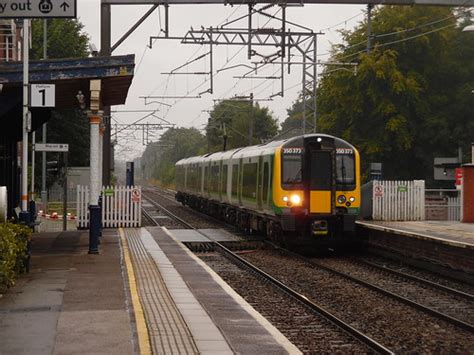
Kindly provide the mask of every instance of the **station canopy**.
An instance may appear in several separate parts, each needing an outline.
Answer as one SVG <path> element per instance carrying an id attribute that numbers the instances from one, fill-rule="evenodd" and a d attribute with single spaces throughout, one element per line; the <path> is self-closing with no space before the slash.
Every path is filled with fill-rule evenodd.
<path id="1" fill-rule="evenodd" d="M 80 91 L 84 96 L 85 102 L 89 103 L 90 91 L 90 80 L 101 79 L 101 94 L 102 104 L 108 106 L 124 104 L 133 78 L 134 70 L 134 55 L 97 57 L 74 59 L 55 59 L 29 62 L 29 83 L 48 84 L 56 84 L 56 105 L 54 109 L 79 109 L 79 103 L 77 97 Z M 1 62 L 0 67 L 0 82 L 2 89 L 0 93 L 0 123 L 2 127 L 0 134 L 21 139 L 22 109 L 23 62 Z M 36 129 L 50 118 L 52 108 L 32 108 L 32 129 Z"/>

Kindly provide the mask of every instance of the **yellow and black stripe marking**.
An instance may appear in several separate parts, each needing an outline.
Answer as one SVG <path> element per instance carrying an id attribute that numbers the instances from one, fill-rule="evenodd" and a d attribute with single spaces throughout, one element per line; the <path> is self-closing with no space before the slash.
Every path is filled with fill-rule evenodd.
<path id="1" fill-rule="evenodd" d="M 145 355 L 152 354 L 148 332 L 143 309 L 138 292 L 137 284 L 128 246 L 123 229 L 119 227 L 119 230 L 125 263 L 128 277 L 129 289 L 130 289 L 132 305 L 135 317 L 139 349 L 140 354 Z"/>

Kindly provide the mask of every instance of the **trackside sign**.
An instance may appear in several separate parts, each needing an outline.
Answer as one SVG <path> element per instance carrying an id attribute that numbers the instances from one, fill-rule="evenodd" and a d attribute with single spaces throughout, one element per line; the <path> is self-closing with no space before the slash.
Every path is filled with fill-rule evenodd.
<path id="1" fill-rule="evenodd" d="M 76 18 L 76 0 L 0 0 L 0 18 Z"/>

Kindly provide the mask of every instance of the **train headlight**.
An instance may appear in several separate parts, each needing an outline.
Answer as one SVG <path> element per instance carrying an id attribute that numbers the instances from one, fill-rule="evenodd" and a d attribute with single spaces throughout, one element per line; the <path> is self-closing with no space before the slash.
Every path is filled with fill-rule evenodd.
<path id="1" fill-rule="evenodd" d="M 283 196 L 283 200 L 284 202 L 288 202 L 289 200 L 288 196 Z"/>
<path id="2" fill-rule="evenodd" d="M 344 204 L 342 203 L 346 202 L 346 197 L 344 195 L 339 195 L 337 198 L 337 202 L 340 204 Z"/>
<path id="3" fill-rule="evenodd" d="M 295 194 L 293 194 L 292 196 L 291 194 L 290 200 L 293 205 L 300 205 L 301 203 L 301 197 L 299 195 Z"/>
<path id="4" fill-rule="evenodd" d="M 355 197 L 351 196 L 349 199 L 349 200 L 352 204 L 356 199 Z"/>

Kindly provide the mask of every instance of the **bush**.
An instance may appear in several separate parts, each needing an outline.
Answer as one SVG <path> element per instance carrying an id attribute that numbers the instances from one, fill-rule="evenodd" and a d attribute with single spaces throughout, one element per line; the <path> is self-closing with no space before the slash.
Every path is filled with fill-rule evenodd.
<path id="1" fill-rule="evenodd" d="M 3 224 L 0 224 L 0 293 L 2 293 L 9 287 L 13 285 L 18 274 L 26 271 L 28 266 L 28 244 L 31 234 L 31 229 L 23 225 L 7 223 Z"/>

